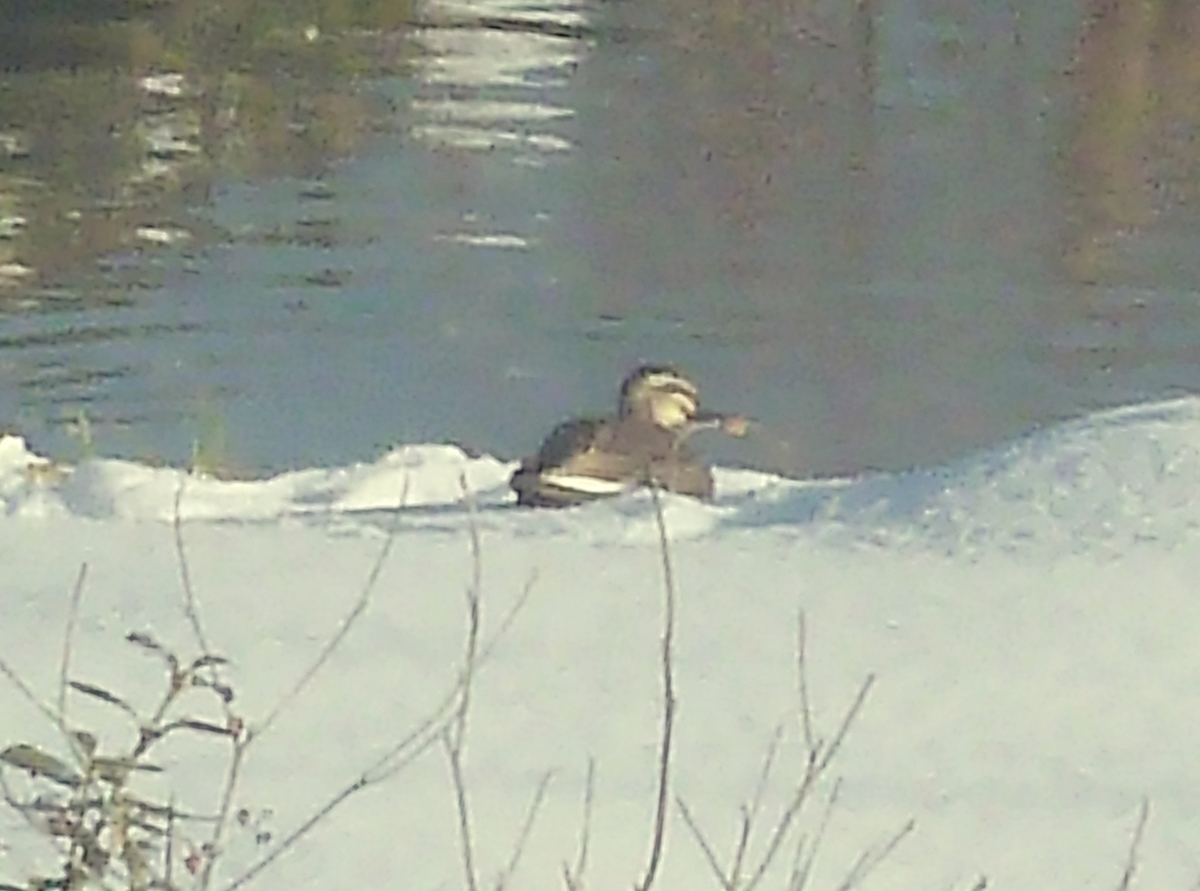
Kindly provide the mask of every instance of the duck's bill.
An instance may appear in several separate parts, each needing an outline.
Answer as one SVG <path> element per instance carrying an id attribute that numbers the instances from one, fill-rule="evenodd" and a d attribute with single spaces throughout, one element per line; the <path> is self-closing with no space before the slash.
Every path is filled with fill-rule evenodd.
<path id="1" fill-rule="evenodd" d="M 689 424 L 688 434 L 701 430 L 710 429 L 720 430 L 733 437 L 743 437 L 746 433 L 750 422 L 745 416 L 708 411 L 699 411 L 694 415 Z"/>

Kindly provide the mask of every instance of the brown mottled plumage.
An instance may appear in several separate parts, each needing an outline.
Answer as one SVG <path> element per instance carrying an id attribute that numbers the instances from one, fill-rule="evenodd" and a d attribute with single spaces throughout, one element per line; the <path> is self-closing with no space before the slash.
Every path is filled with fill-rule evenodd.
<path id="1" fill-rule="evenodd" d="M 636 368 L 622 383 L 616 416 L 568 420 L 554 429 L 544 441 L 537 453 L 524 459 L 509 481 L 521 505 L 540 507 L 571 506 L 652 482 L 671 491 L 709 500 L 714 492 L 710 467 L 686 448 L 684 440 L 695 430 L 718 427 L 739 436 L 745 420 L 699 411 L 697 386 L 671 366 L 649 365 Z"/>

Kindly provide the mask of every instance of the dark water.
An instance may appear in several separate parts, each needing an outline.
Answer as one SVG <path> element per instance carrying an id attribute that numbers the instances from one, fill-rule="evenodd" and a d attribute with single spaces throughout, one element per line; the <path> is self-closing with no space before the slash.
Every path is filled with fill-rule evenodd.
<path id="1" fill-rule="evenodd" d="M 666 0 L 543 5 L 422 1 L 399 22 L 269 23 L 234 62 L 211 51 L 172 83 L 141 81 L 172 68 L 142 59 L 97 60 L 83 77 L 49 37 L 41 56 L 0 65 L 0 265 L 0 424 L 22 431 L 41 449 L 70 458 L 82 450 L 187 463 L 195 446 L 250 472 L 369 459 L 394 442 L 456 441 L 503 456 L 518 456 L 567 413 L 607 408 L 624 371 L 640 359 L 678 361 L 696 376 L 710 405 L 744 411 L 764 421 L 764 433 L 744 443 L 709 443 L 718 459 L 809 475 L 928 464 L 1103 406 L 1200 390 L 1200 222 L 1194 210 L 1199 85 L 1194 84 L 1200 19 L 1178 3 L 1144 4 L 1143 20 L 1097 19 L 1089 3 L 901 1 L 851 4 Z M 1153 116 L 1124 91 L 1133 70 L 1160 91 Z"/>

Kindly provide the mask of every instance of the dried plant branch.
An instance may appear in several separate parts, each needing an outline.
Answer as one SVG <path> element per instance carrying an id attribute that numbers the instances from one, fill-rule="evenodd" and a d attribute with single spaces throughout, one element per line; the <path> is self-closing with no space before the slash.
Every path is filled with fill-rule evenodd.
<path id="1" fill-rule="evenodd" d="M 1117 891 L 1127 891 L 1132 885 L 1132 881 L 1137 868 L 1138 854 L 1149 815 L 1150 809 L 1149 798 L 1143 797 L 1137 822 L 1128 853 L 1126 863 L 1121 880 L 1117 887 Z"/>
<path id="2" fill-rule="evenodd" d="M 174 888 L 173 875 L 174 850 L 175 838 L 175 826 L 176 814 L 174 804 L 174 794 L 168 799 L 167 818 L 167 826 L 165 836 L 163 874 L 167 889 Z"/>
<path id="3" fill-rule="evenodd" d="M 676 795 L 676 802 L 686 825 L 692 833 L 702 851 L 711 870 L 725 891 L 734 891 L 736 886 L 732 885 L 712 848 L 684 800 Z"/>
<path id="4" fill-rule="evenodd" d="M 727 870 L 721 866 L 713 848 L 684 801 L 676 795 L 676 802 L 687 825 L 701 849 L 711 869 L 725 891 L 736 891 L 741 885 L 741 872 L 749 842 L 753 834 L 753 828 L 761 807 L 775 758 L 782 739 L 783 725 L 777 725 L 768 746 L 750 804 L 742 806 L 740 827 L 731 864 Z"/>
<path id="5" fill-rule="evenodd" d="M 405 753 L 422 739 L 428 739 L 422 747 L 437 741 L 440 735 L 442 726 L 456 710 L 465 678 L 460 674 L 454 684 L 423 721 L 372 764 L 364 774 L 368 784 L 380 782 L 388 778 L 409 762 Z M 477 669 L 489 660 L 495 648 L 511 626 L 531 595 L 537 576 L 534 572 L 527 580 L 521 595 L 513 605 L 497 628 L 480 648 L 476 663 Z"/>
<path id="6" fill-rule="evenodd" d="M 316 675 L 327 663 L 335 650 L 340 646 L 368 606 L 372 595 L 394 543 L 401 513 L 407 501 L 410 481 L 406 474 L 398 506 L 391 520 L 383 543 L 357 599 L 339 625 L 338 629 L 331 637 L 314 660 L 298 679 L 290 691 L 279 699 L 269 714 L 254 729 L 252 734 L 254 738 L 260 737 L 270 729 L 283 711 L 295 701 Z"/>
<path id="7" fill-rule="evenodd" d="M 339 791 L 282 840 L 275 848 L 234 880 L 223 886 L 222 891 L 235 891 L 249 883 L 311 831 L 341 804 L 354 794 L 378 781 L 364 773 L 354 782 Z M 394 766 L 388 776 L 394 775 L 430 748 L 440 738 L 437 732 L 420 737 L 413 735 L 407 738 L 414 743 Z"/>
<path id="8" fill-rule="evenodd" d="M 461 670 L 452 686 L 427 715 L 413 728 L 366 768 L 358 778 L 336 793 L 260 859 L 239 876 L 222 887 L 220 891 L 236 891 L 250 883 L 331 814 L 339 806 L 359 791 L 395 777 L 436 744 L 455 726 L 464 686 L 471 679 Z M 497 627 L 477 648 L 473 673 L 489 660 L 500 641 L 504 637 L 531 596 L 538 575 L 532 572 L 524 586 L 522 592 Z"/>
<path id="9" fill-rule="evenodd" d="M 205 858 L 199 886 L 202 891 L 210 887 L 216 862 L 224 832 L 227 826 L 245 754 L 251 739 L 248 735 L 243 734 L 233 740 L 233 752 L 226 775 L 216 821 L 208 842 L 209 856 Z"/>
<path id="10" fill-rule="evenodd" d="M 82 563 L 70 596 L 67 619 L 64 629 L 57 707 L 59 721 L 64 727 L 66 724 L 66 705 L 70 666 L 75 628 L 78 618 L 84 584 L 86 579 L 88 563 Z"/>
<path id="11" fill-rule="evenodd" d="M 442 731 L 441 738 L 450 768 L 455 798 L 462 858 L 468 891 L 477 891 L 478 884 L 475 870 L 469 811 L 461 765 L 461 750 L 457 749 L 452 737 L 457 719 Z"/>
<path id="12" fill-rule="evenodd" d="M 814 751 L 818 745 L 813 729 L 811 709 L 807 686 L 806 653 L 806 617 L 804 611 L 800 610 L 798 614 L 797 641 L 797 680 L 801 720 L 806 750 L 810 753 Z"/>
<path id="13" fill-rule="evenodd" d="M 837 886 L 837 891 L 850 891 L 860 885 L 862 881 L 890 855 L 895 849 L 915 828 L 915 820 L 910 819 L 882 846 L 878 849 L 869 849 L 861 854 L 842 883 Z"/>
<path id="14" fill-rule="evenodd" d="M 494 887 L 495 891 L 504 891 L 515 874 L 521 858 L 528 841 L 534 823 L 542 805 L 549 784 L 553 776 L 554 771 L 547 771 L 542 776 L 532 798 L 519 834 L 514 844 L 512 854 L 506 867 L 498 876 Z"/>
<path id="15" fill-rule="evenodd" d="M 727 878 L 731 888 L 739 887 L 744 859 L 753 830 L 753 825 L 760 811 L 774 761 L 782 739 L 783 729 L 782 725 L 777 725 L 766 753 L 752 800 L 749 808 L 742 807 L 741 829 L 732 864 Z"/>
<path id="16" fill-rule="evenodd" d="M 586 869 L 590 835 L 591 813 L 593 804 L 595 763 L 595 758 L 589 755 L 583 804 L 583 811 L 580 835 L 580 845 L 575 865 L 572 869 L 565 861 L 562 866 L 564 881 L 567 891 L 583 891 L 583 877 Z"/>
<path id="17" fill-rule="evenodd" d="M 70 736 L 55 710 L 40 700 L 5 660 L 0 656 L 0 673 L 4 674 L 24 698 L 40 712 L 56 727 L 60 729 L 65 736 Z"/>
<path id="18" fill-rule="evenodd" d="M 798 870 L 794 868 L 792 877 L 789 883 L 789 891 L 801 891 L 806 887 L 811 874 L 826 831 L 831 819 L 833 811 L 840 794 L 841 782 L 840 778 L 834 782 L 827 799 L 820 823 L 809 847 L 803 863 Z"/>
<path id="19" fill-rule="evenodd" d="M 207 654 L 211 652 L 204 632 L 194 591 L 182 530 L 181 507 L 187 476 L 180 476 L 179 484 L 174 497 L 172 522 L 174 541 L 182 589 L 184 613 L 190 624 L 195 638 L 202 654 Z"/>
<path id="20" fill-rule="evenodd" d="M 474 860 L 469 807 L 462 767 L 462 762 L 473 681 L 475 673 L 481 617 L 481 598 L 482 558 L 478 528 L 477 506 L 463 474 L 459 479 L 468 513 L 468 532 L 473 574 L 465 592 L 468 620 L 468 631 L 461 678 L 461 690 L 453 721 L 442 731 L 442 741 L 449 763 L 456 804 L 463 863 L 468 891 L 478 891 L 478 876 Z"/>
<path id="21" fill-rule="evenodd" d="M 661 742 L 658 767 L 658 790 L 652 844 L 649 862 L 642 880 L 635 887 L 637 891 L 649 891 L 654 882 L 661 859 L 664 842 L 669 791 L 669 776 L 672 738 L 676 705 L 673 674 L 673 641 L 675 621 L 675 594 L 676 590 L 664 515 L 658 485 L 651 483 L 650 488 L 658 530 L 664 580 L 664 625 L 662 641 L 663 712 Z"/>
<path id="22" fill-rule="evenodd" d="M 745 886 L 746 891 L 754 888 L 761 880 L 774 859 L 795 818 L 810 796 L 813 788 L 826 770 L 843 743 L 850 727 L 859 713 L 876 677 L 871 674 L 866 677 L 850 707 L 845 714 L 837 731 L 828 745 L 819 744 L 809 751 L 805 770 L 791 801 L 781 817 L 770 839 L 765 853 Z"/>

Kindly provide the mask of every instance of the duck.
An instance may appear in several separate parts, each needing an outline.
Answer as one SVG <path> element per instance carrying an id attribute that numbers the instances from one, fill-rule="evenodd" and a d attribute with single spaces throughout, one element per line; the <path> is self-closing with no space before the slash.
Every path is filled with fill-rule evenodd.
<path id="1" fill-rule="evenodd" d="M 743 417 L 700 410 L 698 385 L 672 364 L 644 364 L 629 372 L 620 386 L 616 415 L 574 418 L 558 425 L 547 435 L 537 452 L 523 459 L 510 478 L 510 486 L 516 493 L 518 505 L 532 507 L 569 507 L 622 493 L 650 483 L 667 490 L 706 501 L 712 499 L 714 486 L 711 468 L 685 445 L 688 437 L 703 429 L 718 429 L 734 436 L 744 436 L 748 422 Z"/>

